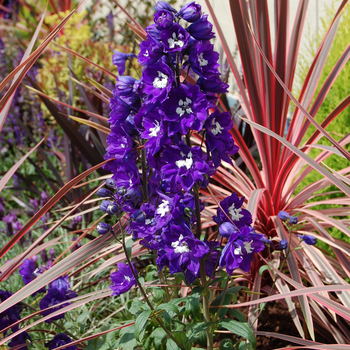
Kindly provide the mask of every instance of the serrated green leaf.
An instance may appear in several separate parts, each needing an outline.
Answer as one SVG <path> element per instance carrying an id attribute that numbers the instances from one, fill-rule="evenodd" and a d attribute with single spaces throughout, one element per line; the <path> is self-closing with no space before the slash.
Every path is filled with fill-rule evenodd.
<path id="1" fill-rule="evenodd" d="M 135 322 L 134 329 L 134 333 L 136 340 L 140 341 L 143 340 L 139 338 L 140 333 L 141 333 L 145 326 L 150 315 L 152 311 L 151 310 L 147 310 L 147 311 L 142 312 L 137 318 Z"/>
<path id="2" fill-rule="evenodd" d="M 234 334 L 238 335 L 248 340 L 250 343 L 253 349 L 256 349 L 257 343 L 255 335 L 248 323 L 239 322 L 231 319 L 232 320 L 225 320 L 227 319 L 220 321 L 219 325 L 224 328 L 228 330 Z"/>
<path id="3" fill-rule="evenodd" d="M 234 346 L 232 340 L 228 339 L 223 339 L 220 343 L 220 350 L 234 350 Z"/>

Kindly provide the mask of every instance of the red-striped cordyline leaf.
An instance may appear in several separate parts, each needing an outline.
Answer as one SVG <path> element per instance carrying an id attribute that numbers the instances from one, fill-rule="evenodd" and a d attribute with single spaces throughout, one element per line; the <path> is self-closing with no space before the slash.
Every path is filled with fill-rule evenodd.
<path id="1" fill-rule="evenodd" d="M 0 180 L 0 193 L 9 180 L 11 179 L 13 175 L 26 159 L 42 144 L 45 139 L 44 137 L 40 142 L 27 153 L 10 168 L 6 173 Z"/>
<path id="2" fill-rule="evenodd" d="M 299 300 L 302 312 L 304 316 L 311 338 L 315 341 L 315 336 L 314 332 L 313 321 L 310 309 L 310 306 L 308 302 L 307 296 L 299 296 Z M 302 284 L 302 279 L 300 275 L 298 266 L 294 252 L 290 252 L 292 253 L 288 254 L 287 261 L 290 273 L 293 279 Z M 271 219 L 274 224 L 277 233 L 281 239 L 285 239 L 289 242 L 289 235 L 284 226 L 280 220 L 277 216 L 272 216 Z"/>
<path id="3" fill-rule="evenodd" d="M 258 320 L 256 320 L 257 317 L 259 313 L 259 309 L 256 305 L 252 305 L 249 309 L 248 316 L 248 324 L 252 327 L 253 331 L 256 331 L 258 326 Z M 256 272 L 253 285 L 251 289 L 253 293 L 254 292 L 258 294 L 252 294 L 250 300 L 256 300 L 260 297 L 258 293 L 261 291 L 261 275 L 257 272 Z"/>
<path id="4" fill-rule="evenodd" d="M 75 110 L 81 113 L 83 113 L 94 117 L 104 121 L 107 122 L 108 120 L 109 119 L 98 114 L 85 110 L 70 105 L 55 99 L 40 91 L 30 86 L 24 84 L 24 86 L 30 90 L 41 96 L 45 97 L 50 100 L 61 105 L 73 110 Z"/>
<path id="5" fill-rule="evenodd" d="M 107 69 L 101 66 L 85 57 L 79 54 L 73 50 L 65 46 L 61 45 L 56 42 L 52 42 L 53 44 L 57 46 L 61 49 L 72 54 L 77 57 L 85 61 L 85 62 L 95 66 L 96 67 L 113 78 L 117 80 L 117 76 Z"/>
<path id="6" fill-rule="evenodd" d="M 314 117 L 321 106 L 333 84 L 345 65 L 348 61 L 350 57 L 350 43 L 347 48 L 346 48 L 341 56 L 337 61 L 337 62 L 328 76 L 325 82 L 316 98 L 310 111 L 310 115 Z M 303 138 L 310 124 L 310 123 L 307 119 L 302 127 L 301 131 L 298 133 L 298 137 L 295 144 L 299 145 Z"/>
<path id="7" fill-rule="evenodd" d="M 257 218 L 257 214 L 259 206 L 263 196 L 267 190 L 265 189 L 257 189 L 252 191 L 249 197 L 248 202 L 247 210 L 251 213 L 253 222 L 252 225 L 253 225 Z M 268 196 L 268 192 L 266 195 Z M 268 206 L 269 205 L 265 206 L 268 207 Z"/>
<path id="8" fill-rule="evenodd" d="M 109 104 L 110 102 L 108 98 L 107 98 L 102 94 L 93 89 L 92 87 L 88 86 L 82 82 L 77 79 L 76 79 L 73 77 L 69 76 L 70 79 L 77 84 L 87 90 L 92 94 L 97 97 L 104 102 Z M 108 89 L 105 90 L 109 91 Z"/>
<path id="9" fill-rule="evenodd" d="M 85 0 L 82 0 L 75 9 L 62 20 L 54 29 L 44 40 L 34 52 L 23 62 L 10 73 L 0 84 L 0 90 L 1 92 L 4 88 L 18 72 L 22 71 L 19 76 L 16 80 L 10 87 L 9 89 L 3 97 L 0 102 L 0 110 L 2 110 L 8 99 L 8 97 L 12 95 L 27 72 L 39 57 L 43 51 L 54 38 L 80 6 L 84 3 Z"/>
<path id="10" fill-rule="evenodd" d="M 255 128 L 261 131 L 274 137 L 291 150 L 297 155 L 302 158 L 313 168 L 323 175 L 341 190 L 348 196 L 350 197 L 350 191 L 348 186 L 344 185 L 341 181 L 331 174 L 311 158 L 303 153 L 299 149 L 283 138 L 264 127 L 253 122 L 248 120 L 244 120 Z M 280 193 L 277 192 L 281 191 L 283 183 L 279 183 L 278 186 L 279 191 L 276 191 L 275 191 L 273 200 L 276 205 L 276 210 L 280 207 L 276 204 L 280 204 Z"/>
<path id="11" fill-rule="evenodd" d="M 255 331 L 255 334 L 259 336 L 273 337 L 274 338 L 281 339 L 287 341 L 291 343 L 308 346 L 309 345 L 322 345 L 321 343 L 299 338 L 292 336 L 278 333 L 261 331 Z"/>
<path id="12" fill-rule="evenodd" d="M 235 166 L 235 162 L 233 161 L 234 166 L 230 164 L 225 162 L 224 164 L 220 166 L 218 170 L 221 171 L 225 168 L 226 170 L 226 167 L 230 172 L 227 171 L 225 170 L 224 174 L 228 176 L 233 176 L 231 175 L 230 171 L 231 172 L 245 184 L 245 186 L 251 190 L 251 191 L 257 188 L 255 186 L 246 174 L 237 166 Z"/>
<path id="13" fill-rule="evenodd" d="M 126 24 L 134 31 L 135 35 L 136 34 L 144 41 L 148 40 L 147 39 L 146 32 L 145 34 L 144 30 L 140 30 L 135 26 L 129 23 Z M 183 73 L 181 74 L 184 76 L 186 76 Z"/>
<path id="14" fill-rule="evenodd" d="M 102 125 L 95 122 L 91 121 L 88 119 L 86 119 L 69 115 L 62 113 L 60 114 L 62 114 L 77 122 L 88 126 L 94 129 L 98 130 L 107 135 L 111 132 L 110 128 L 105 127 Z M 106 119 L 105 117 L 104 119 Z"/>
<path id="15" fill-rule="evenodd" d="M 250 195 L 251 191 L 247 188 L 245 187 L 243 183 L 233 176 L 230 177 L 232 178 L 229 178 L 217 172 L 217 173 L 212 176 L 212 179 L 215 180 L 221 184 L 226 186 L 231 192 L 235 191 L 240 193 L 241 195 L 246 197 Z"/>
<path id="16" fill-rule="evenodd" d="M 350 154 L 344 148 L 340 146 L 336 140 L 335 140 L 322 128 L 320 126 L 314 119 L 307 111 L 295 98 L 288 88 L 278 76 L 269 62 L 261 48 L 256 38 L 252 32 L 253 39 L 264 61 L 276 78 L 278 82 L 279 82 L 291 99 L 306 117 L 330 142 L 349 160 L 350 160 Z M 298 119 L 301 120 L 301 118 Z"/>
<path id="17" fill-rule="evenodd" d="M 94 293 L 95 295 L 76 302 L 61 309 L 53 312 L 46 316 L 28 325 L 23 327 L 16 332 L 14 332 L 10 335 L 5 338 L 0 340 L 0 345 L 1 345 L 10 340 L 14 337 L 23 332 L 55 316 L 63 314 L 76 308 L 86 304 L 94 300 L 105 298 L 111 296 L 112 292 L 111 290 L 105 292 L 99 291 Z M 52 307 L 56 307 L 62 304 L 64 304 L 67 302 L 63 302 L 52 306 L 37 313 L 39 313 L 51 309 Z M 70 303 L 71 302 L 78 299 L 76 298 L 70 299 Z M 82 341 L 78 341 L 79 344 Z"/>
<path id="18" fill-rule="evenodd" d="M 50 269 L 46 271 L 35 279 L 35 283 L 32 282 L 26 285 L 12 296 L 0 304 L 0 313 L 21 301 L 41 288 L 47 285 L 58 277 L 68 273 L 72 268 L 89 259 L 112 242 L 114 238 L 110 232 L 105 235 L 101 236 L 79 248 L 78 250 L 72 253 L 67 257 L 59 262 Z"/>
<path id="19" fill-rule="evenodd" d="M 258 73 L 258 55 L 254 55 L 256 50 L 251 37 L 248 32 L 247 25 L 245 21 L 249 21 L 247 6 L 245 1 L 237 0 L 230 0 L 231 13 L 234 25 L 242 63 L 244 76 L 250 101 L 252 112 L 249 117 L 256 122 L 263 125 L 266 118 L 266 110 L 262 104 L 263 100 L 260 97 L 260 91 L 263 91 L 263 87 L 261 83 L 260 75 Z M 271 155 L 271 148 L 269 144 L 267 135 L 256 132 L 252 130 L 255 138 L 263 166 L 263 170 L 267 188 L 271 193 L 274 187 L 272 170 L 274 161 Z"/>
<path id="20" fill-rule="evenodd" d="M 94 80 L 90 78 L 87 78 L 88 81 L 97 89 L 102 93 L 108 97 L 108 99 L 111 99 L 113 97 L 113 93 L 102 85 L 100 84 Z"/>
<path id="21" fill-rule="evenodd" d="M 215 28 L 220 40 L 224 50 L 228 62 L 232 72 L 233 73 L 242 99 L 243 99 L 242 108 L 244 108 L 246 115 L 249 116 L 251 115 L 250 104 L 246 94 L 246 90 L 244 86 L 239 72 L 236 65 L 233 57 L 227 43 L 219 23 L 213 10 L 209 0 L 205 0 L 207 6 L 210 14 L 214 23 Z"/>
<path id="22" fill-rule="evenodd" d="M 303 207 L 304 208 L 309 208 L 320 205 L 324 204 L 331 205 L 341 205 L 350 206 L 350 201 L 348 197 L 342 197 L 338 198 L 334 198 L 315 202 L 306 203 Z M 330 211 L 334 209 L 336 210 L 340 209 L 342 210 L 344 209 L 348 211 L 350 210 L 347 208 L 333 208 L 329 209 L 325 209 Z M 322 194 L 323 196 L 327 196 L 329 194 L 323 193 Z"/>
<path id="23" fill-rule="evenodd" d="M 44 19 L 46 14 L 46 10 L 45 10 L 40 20 L 32 38 L 22 58 L 20 63 L 22 63 L 27 59 L 31 52 L 41 28 Z M 8 99 L 5 104 L 4 109 L 1 110 L 0 115 L 0 132 L 2 129 L 4 124 L 9 110 L 13 100 L 13 95 L 9 95 Z M 14 80 L 12 84 L 13 85 L 14 85 L 17 79 L 23 72 L 24 68 L 22 70 L 18 71 L 18 73 L 14 76 Z"/>
<path id="24" fill-rule="evenodd" d="M 343 0 L 329 28 L 320 45 L 316 54 L 306 77 L 299 97 L 299 101 L 308 108 L 310 102 L 316 89 L 318 81 L 320 77 L 326 58 L 327 57 L 335 36 L 340 19 L 339 16 L 342 10 L 346 4 L 348 0 Z M 298 109 L 296 109 L 289 128 L 287 136 L 287 140 L 293 142 L 293 136 L 300 130 L 302 118 L 296 118 L 296 115 L 301 113 Z M 283 149 L 282 159 L 282 163 L 288 158 L 291 153 L 288 149 Z M 295 124 L 298 122 L 300 125 L 296 126 Z M 291 85 L 289 88 L 291 89 Z"/>
<path id="25" fill-rule="evenodd" d="M 18 242 L 20 238 L 22 238 L 25 234 L 42 216 L 44 214 L 61 198 L 76 184 L 83 179 L 105 164 L 110 160 L 101 163 L 92 167 L 76 177 L 70 181 L 64 186 L 50 199 L 48 201 L 23 227 L 0 251 L 0 258 L 2 258 L 8 251 L 10 249 Z M 3 276 L 0 276 L 1 281 Z"/>
<path id="26" fill-rule="evenodd" d="M 319 345 L 309 345 L 305 347 L 299 347 L 301 346 L 293 347 L 288 346 L 286 347 L 274 349 L 275 350 L 294 350 L 298 349 L 315 350 L 348 350 L 349 348 L 349 346 L 348 345 L 330 344 L 323 344 Z"/>

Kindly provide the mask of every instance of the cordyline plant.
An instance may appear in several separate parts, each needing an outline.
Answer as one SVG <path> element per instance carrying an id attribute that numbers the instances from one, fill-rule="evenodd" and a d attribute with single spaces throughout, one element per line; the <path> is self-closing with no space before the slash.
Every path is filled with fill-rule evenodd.
<path id="1" fill-rule="evenodd" d="M 288 37 L 288 1 L 275 1 L 276 41 L 272 49 L 267 1 L 251 2 L 231 0 L 230 4 L 243 70 L 243 78 L 239 74 L 223 33 L 208 0 L 207 5 L 238 86 L 245 124 L 251 128 L 258 155 L 255 160 L 226 109 L 223 96 L 228 86 L 219 79 L 218 57 L 209 41 L 215 36 L 207 17 L 196 3 L 185 4 L 179 12 L 162 0 L 156 5 L 155 24 L 144 29 L 134 21 L 130 25 L 142 40 L 137 58 L 143 68 L 139 78 L 124 76 L 125 64 L 136 60 L 135 55 L 117 53 L 112 57 L 119 74 L 113 93 L 95 84 L 100 92 L 111 99 L 110 129 L 105 162 L 92 167 L 63 186 L 0 251 L 3 257 L 49 209 L 76 184 L 102 166 L 112 173 L 111 177 L 88 196 L 75 205 L 22 254 L 5 262 L 1 268 L 0 281 L 11 279 L 18 269 L 26 285 L 14 294 L 1 291 L 0 324 L 4 337 L 0 342 L 16 346 L 31 340 L 27 330 L 44 321 L 56 326 L 55 336 L 45 339 L 45 348 L 76 348 L 109 332 L 118 331 L 119 336 L 112 348 L 187 349 L 198 344 L 212 350 L 218 343 L 214 335 L 230 331 L 234 336 L 219 338 L 221 348 L 249 349 L 257 347 L 254 334 L 280 338 L 289 343 L 313 349 L 337 349 L 339 344 L 349 344 L 350 296 L 346 279 L 350 277 L 349 245 L 331 237 L 326 228 L 335 227 L 349 236 L 346 219 L 333 218 L 347 216 L 347 208 L 341 207 L 318 210 L 312 208 L 318 204 L 345 206 L 349 204 L 349 168 L 335 172 L 320 163 L 332 153 L 350 159 L 344 146 L 348 143 L 348 135 L 337 143 L 324 129 L 350 102 L 349 96 L 319 125 L 312 119 L 348 58 L 350 50 L 345 51 L 317 96 L 314 92 L 335 35 L 345 1 L 341 5 L 313 60 L 298 101 L 291 93 L 301 35 L 308 1 L 300 1 L 291 37 Z M 31 258 L 45 247 L 43 240 L 96 193 L 104 198 L 99 208 L 106 214 L 84 231 L 85 235 L 96 228 L 101 235 L 65 257 L 37 270 Z M 124 293 L 136 298 L 119 309 L 135 315 L 136 320 L 119 323 L 108 329 L 78 337 L 60 329 L 57 322 L 65 313 L 88 303 Z M 289 310 L 301 338 L 276 333 L 257 331 L 261 305 L 279 299 Z M 24 74 L 68 19 L 69 14 L 31 55 L 29 50 L 22 63 L 0 85 L 1 90 L 15 77 L 14 82 L 0 103 L 3 112 Z M 83 285 L 117 263 L 118 269 L 110 275 L 113 284 L 107 289 L 84 293 Z M 20 313 L 27 307 L 21 300 L 40 292 L 40 309 L 23 317 Z M 325 177 L 294 195 L 298 185 L 312 168 Z M 324 201 L 316 192 L 330 185 L 335 184 L 345 196 Z M 297 106 L 285 138 L 284 134 L 290 100 Z M 238 290 L 253 291 L 247 303 L 236 303 Z M 230 158 L 237 150 L 248 171 L 243 172 Z M 316 238 L 328 244 L 335 254 L 329 255 L 315 246 Z M 0 180 L 0 190 L 25 159 L 24 158 Z M 311 123 L 317 128 L 314 134 L 303 145 L 303 137 Z M 306 155 L 313 146 L 324 150 L 315 160 Z M 248 321 L 236 308 L 249 306 Z M 324 136 L 332 143 L 332 147 L 316 144 Z M 107 131 L 89 120 L 80 120 L 85 124 Z M 315 341 L 319 332 L 327 345 Z M 80 279 L 73 287 L 69 282 L 69 277 Z M 307 203 L 311 197 L 320 197 L 318 202 Z M 153 265 L 156 275 L 149 273 Z"/>

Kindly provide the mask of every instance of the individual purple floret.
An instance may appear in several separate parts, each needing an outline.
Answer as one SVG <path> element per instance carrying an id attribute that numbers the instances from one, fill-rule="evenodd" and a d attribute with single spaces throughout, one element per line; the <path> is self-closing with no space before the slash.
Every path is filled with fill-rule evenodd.
<path id="1" fill-rule="evenodd" d="M 238 197 L 234 192 L 232 195 L 226 198 L 222 201 L 220 203 L 221 208 L 226 212 L 224 213 L 219 207 L 217 211 L 217 216 L 212 217 L 216 223 L 220 224 L 224 222 L 230 222 L 230 220 L 239 228 L 243 227 L 252 223 L 252 218 L 250 213 L 248 210 L 241 208 L 244 201 L 244 197 L 240 199 Z"/>
<path id="2" fill-rule="evenodd" d="M 233 271 L 237 268 L 239 268 L 246 272 L 250 271 L 250 264 L 253 258 L 253 254 L 261 251 L 266 247 L 262 241 L 263 235 L 255 233 L 253 227 L 245 226 L 235 233 L 231 234 L 228 242 L 224 248 L 221 255 L 220 260 L 220 266 L 222 267 L 226 266 L 227 273 L 231 275 Z"/>
<path id="3" fill-rule="evenodd" d="M 293 225 L 298 223 L 298 218 L 295 216 L 291 216 L 285 211 L 281 211 L 278 213 L 278 217 L 283 221 L 289 222 L 292 226 Z"/>
<path id="4" fill-rule="evenodd" d="M 193 2 L 187 4 L 182 7 L 178 14 L 181 17 L 188 22 L 193 23 L 191 22 L 195 22 L 200 19 L 201 15 L 201 6 L 193 1 Z"/>
<path id="5" fill-rule="evenodd" d="M 136 286 L 137 284 L 135 278 L 131 269 L 129 265 L 127 265 L 124 263 L 119 263 L 118 266 L 118 271 L 115 272 L 110 275 L 112 283 L 111 287 L 109 288 L 113 291 L 112 296 L 115 295 L 119 295 L 124 293 L 130 290 L 132 286 Z"/>
<path id="6" fill-rule="evenodd" d="M 161 29 L 165 29 L 169 28 L 173 25 L 174 21 L 174 17 L 175 18 L 172 12 L 165 10 L 161 10 L 154 15 L 154 21 L 158 28 Z"/>
<path id="7" fill-rule="evenodd" d="M 124 74 L 125 70 L 126 61 L 134 57 L 136 58 L 136 55 L 131 53 L 132 54 L 128 54 L 120 52 L 114 51 L 114 53 L 112 57 L 112 61 L 114 65 L 116 65 L 118 69 L 118 73 L 120 76 Z"/>
<path id="8" fill-rule="evenodd" d="M 67 335 L 63 333 L 59 333 L 50 341 L 46 343 L 45 342 L 45 347 L 47 347 L 51 350 L 64 345 L 71 343 L 72 341 Z M 64 350 L 77 350 L 77 346 L 75 345 L 72 345 L 65 347 Z"/>
<path id="9" fill-rule="evenodd" d="M 315 245 L 317 242 L 317 238 L 311 235 L 298 235 L 300 234 L 296 235 L 307 244 L 310 245 Z"/>
<path id="10" fill-rule="evenodd" d="M 187 29 L 187 30 L 191 36 L 198 40 L 203 41 L 209 40 L 215 37 L 215 35 L 212 30 L 213 25 L 208 21 L 208 15 L 203 15 L 199 20 L 191 24 Z"/>
<path id="11" fill-rule="evenodd" d="M 282 239 L 279 243 L 278 249 L 281 250 L 286 250 L 288 247 L 288 240 L 286 239 Z"/>

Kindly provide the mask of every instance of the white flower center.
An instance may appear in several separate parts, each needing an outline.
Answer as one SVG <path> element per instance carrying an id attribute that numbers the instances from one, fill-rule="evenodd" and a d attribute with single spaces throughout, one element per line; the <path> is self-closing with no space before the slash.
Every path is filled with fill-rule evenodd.
<path id="1" fill-rule="evenodd" d="M 187 169 L 188 170 L 192 167 L 193 163 L 192 154 L 193 153 L 189 152 L 186 159 L 184 160 L 179 160 L 175 162 L 176 166 L 179 168 L 184 167 L 184 165 Z M 182 152 L 181 152 L 182 154 L 180 155 L 185 156 Z"/>
<path id="2" fill-rule="evenodd" d="M 210 128 L 210 130 L 213 134 L 214 135 L 216 136 L 217 134 L 221 134 L 223 129 L 224 129 L 216 120 L 214 117 L 211 124 L 214 127 Z"/>
<path id="3" fill-rule="evenodd" d="M 173 32 L 172 37 L 173 38 L 168 38 L 168 40 L 169 48 L 173 49 L 175 46 L 176 45 L 181 48 L 184 46 L 184 41 L 178 39 L 175 32 Z"/>
<path id="4" fill-rule="evenodd" d="M 169 213 L 170 211 L 169 205 L 169 201 L 165 200 L 164 199 L 157 209 L 157 214 L 160 214 L 161 218 L 162 217 Z"/>
<path id="5" fill-rule="evenodd" d="M 203 57 L 203 51 L 198 57 L 198 59 L 200 66 L 206 66 L 208 64 L 208 60 L 205 60 Z"/>
<path id="6" fill-rule="evenodd" d="M 154 127 L 149 129 L 150 131 L 149 136 L 152 137 L 156 137 L 158 133 L 160 130 L 160 125 L 158 121 L 156 119 L 154 126 Z"/>
<path id="7" fill-rule="evenodd" d="M 236 255 L 242 255 L 242 253 L 241 246 L 239 246 L 235 248 L 234 253 Z"/>
<path id="8" fill-rule="evenodd" d="M 167 86 L 168 84 L 168 76 L 163 73 L 159 71 L 158 72 L 158 77 L 155 78 L 153 82 L 153 87 L 158 88 L 163 88 Z"/>
<path id="9" fill-rule="evenodd" d="M 190 251 L 188 246 L 186 242 L 181 242 L 183 239 L 183 235 L 180 235 L 179 240 L 171 244 L 172 247 L 175 248 L 174 251 L 176 253 L 181 253 L 188 252 Z"/>
<path id="10" fill-rule="evenodd" d="M 145 57 L 148 57 L 149 55 L 149 51 L 147 49 L 146 52 L 144 54 Z"/>
<path id="11" fill-rule="evenodd" d="M 193 112 L 190 106 L 192 104 L 192 100 L 187 97 L 185 101 L 181 99 L 180 99 L 178 104 L 179 106 L 178 108 L 177 106 L 176 112 L 180 117 L 184 114 L 186 113 L 188 114 L 193 113 Z"/>
<path id="12" fill-rule="evenodd" d="M 235 204 L 232 204 L 231 207 L 229 207 L 228 211 L 231 216 L 232 220 L 236 221 L 240 221 L 238 220 L 243 217 L 245 216 L 241 214 L 240 213 L 242 209 L 241 208 L 237 209 L 235 208 Z"/>
<path id="13" fill-rule="evenodd" d="M 151 219 L 146 219 L 145 222 L 146 225 L 151 225 L 153 222 L 153 218 Z"/>
<path id="14" fill-rule="evenodd" d="M 130 277 L 125 275 L 126 276 L 124 276 L 127 281 L 130 282 L 131 278 Z"/>
<path id="15" fill-rule="evenodd" d="M 125 149 L 126 147 L 126 145 L 122 143 L 120 146 Z"/>
<path id="16" fill-rule="evenodd" d="M 246 251 L 248 254 L 253 252 L 253 247 L 252 249 L 251 245 L 253 242 L 253 240 L 252 240 L 248 242 L 244 242 L 244 247 Z"/>

